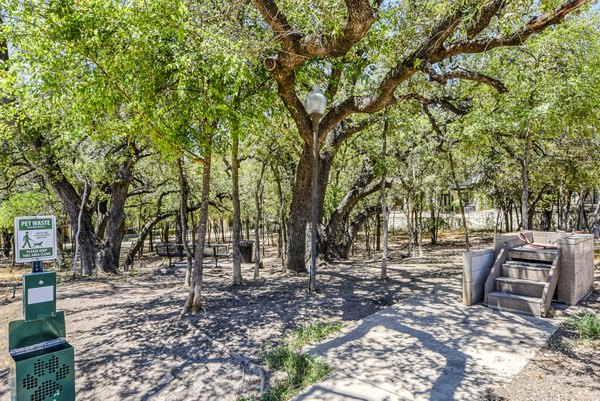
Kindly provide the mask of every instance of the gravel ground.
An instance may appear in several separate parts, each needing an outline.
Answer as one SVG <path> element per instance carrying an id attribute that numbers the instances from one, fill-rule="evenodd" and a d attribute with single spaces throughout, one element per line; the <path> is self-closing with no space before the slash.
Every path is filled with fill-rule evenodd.
<path id="1" fill-rule="evenodd" d="M 548 343 L 530 363 L 508 384 L 492 390 L 487 396 L 486 400 L 495 401 L 600 401 L 600 341 L 579 341 L 574 332 L 561 328 L 555 334 Z M 567 315 L 577 315 L 587 312 L 593 312 L 600 316 L 600 274 L 596 274 L 596 290 L 590 297 L 578 305 L 565 311 Z"/>
<path id="2" fill-rule="evenodd" d="M 462 260 L 461 236 L 447 237 L 439 246 L 425 246 L 423 258 L 402 258 L 403 249 L 392 248 L 389 267 L 389 279 L 385 284 L 379 281 L 379 260 L 367 260 L 359 254 L 350 261 L 320 266 L 317 277 L 320 294 L 308 295 L 306 276 L 285 275 L 274 255 L 275 249 L 269 249 L 259 281 L 247 280 L 243 287 L 231 287 L 231 264 L 224 262 L 220 268 L 205 268 L 204 311 L 194 316 L 179 317 L 187 291 L 182 283 L 184 269 L 168 270 L 156 268 L 161 262 L 155 258 L 146 258 L 136 276 L 102 277 L 74 282 L 63 282 L 58 287 L 58 309 L 66 312 L 68 340 L 76 349 L 76 383 L 78 400 L 234 400 L 242 394 L 256 393 L 261 386 L 261 379 L 269 379 L 262 367 L 262 355 L 265 349 L 302 324 L 315 321 L 344 322 L 356 321 L 386 306 L 440 283 L 460 285 Z M 598 351 L 571 341 L 572 347 L 554 347 L 555 340 L 539 354 L 512 383 L 490 392 L 487 399 L 506 400 L 537 400 L 600 399 Z M 22 318 L 20 293 L 14 300 L 8 288 L 0 288 L 0 349 L 6 350 L 7 323 Z M 8 377 L 9 358 L 5 350 L 0 361 L 0 400 L 9 400 Z M 489 246 L 491 235 L 474 239 L 475 247 Z M 252 278 L 253 265 L 243 265 L 243 277 Z M 595 297 L 588 306 L 598 312 L 598 301 Z M 555 338 L 568 338 L 569 333 L 562 331 Z"/>
<path id="3" fill-rule="evenodd" d="M 316 296 L 307 294 L 307 277 L 285 275 L 271 248 L 265 259 L 260 280 L 247 280 L 243 287 L 231 287 L 231 264 L 224 263 L 218 268 L 205 268 L 204 311 L 194 316 L 179 317 L 187 291 L 183 285 L 184 269 L 169 270 L 159 269 L 160 274 L 155 274 L 157 261 L 150 259 L 134 278 L 125 274 L 115 278 L 103 277 L 74 282 L 63 282 L 58 287 L 58 309 L 66 312 L 68 339 L 76 351 L 76 383 L 78 400 L 234 400 L 242 394 L 257 392 L 261 385 L 263 351 L 290 331 L 305 323 L 317 321 L 342 322 L 355 321 L 415 293 L 450 280 L 459 286 L 461 270 L 461 247 L 460 236 L 434 247 L 426 246 L 423 258 L 402 258 L 400 249 L 392 250 L 389 267 L 389 278 L 385 284 L 379 280 L 379 261 L 359 259 L 319 267 L 317 280 L 320 291 Z M 0 300 L 2 321 L 0 346 L 6 350 L 6 322 L 21 318 L 21 298 L 17 298 Z M 8 357 L 5 353 L 0 368 L 0 400 L 8 400 Z M 253 264 L 243 265 L 243 277 L 252 277 Z"/>

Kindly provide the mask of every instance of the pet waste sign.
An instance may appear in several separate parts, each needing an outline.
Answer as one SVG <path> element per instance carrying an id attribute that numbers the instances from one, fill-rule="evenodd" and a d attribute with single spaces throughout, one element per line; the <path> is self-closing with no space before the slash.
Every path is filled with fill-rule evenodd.
<path id="1" fill-rule="evenodd" d="M 56 240 L 56 221 L 55 216 L 26 216 L 15 218 L 15 250 L 16 262 L 21 263 L 56 259 L 56 251 L 57 247 Z"/>

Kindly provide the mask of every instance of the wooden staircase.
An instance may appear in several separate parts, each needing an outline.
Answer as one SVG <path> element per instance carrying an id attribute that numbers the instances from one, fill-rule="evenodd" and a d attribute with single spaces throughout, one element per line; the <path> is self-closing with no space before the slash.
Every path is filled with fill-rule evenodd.
<path id="1" fill-rule="evenodd" d="M 526 245 L 510 249 L 505 245 L 498 255 L 485 284 L 485 303 L 490 307 L 498 310 L 529 314 L 539 316 L 546 316 L 550 308 L 552 299 L 558 280 L 560 265 L 560 249 L 542 249 Z"/>

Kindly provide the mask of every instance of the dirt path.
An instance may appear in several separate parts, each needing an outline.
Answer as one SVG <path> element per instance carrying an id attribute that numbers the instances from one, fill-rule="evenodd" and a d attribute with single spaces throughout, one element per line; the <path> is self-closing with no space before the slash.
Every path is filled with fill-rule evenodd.
<path id="1" fill-rule="evenodd" d="M 319 321 L 349 322 L 360 319 L 413 294 L 449 280 L 459 283 L 461 268 L 461 247 L 459 239 L 425 249 L 426 258 L 401 259 L 401 249 L 391 254 L 388 281 L 383 285 L 379 280 L 379 262 L 354 260 L 329 266 L 320 266 L 318 276 L 319 295 L 309 295 L 306 290 L 307 277 L 285 276 L 274 257 L 267 258 L 259 282 L 249 281 L 240 289 L 230 286 L 230 264 L 223 263 L 223 268 L 205 268 L 205 312 L 183 319 L 179 315 L 185 296 L 185 289 L 182 284 L 184 269 L 177 270 L 175 274 L 156 275 L 151 268 L 141 271 L 137 277 L 124 277 L 60 284 L 58 288 L 58 308 L 66 312 L 68 338 L 76 350 L 76 379 L 78 400 L 114 399 L 125 400 L 234 400 L 245 391 L 256 392 L 260 387 L 260 375 L 255 366 L 261 363 L 263 350 L 293 329 L 308 322 Z M 13 302 L 2 301 L 2 338 L 6 337 L 6 321 L 21 318 L 21 304 L 19 295 Z M 9 400 L 9 390 L 6 386 L 9 360 L 4 358 L 0 367 L 0 400 Z M 252 277 L 252 265 L 244 265 L 244 277 Z"/>
<path id="2" fill-rule="evenodd" d="M 535 358 L 507 385 L 493 389 L 487 396 L 486 401 L 510 401 L 514 400 L 525 401 L 600 401 L 600 342 L 580 342 L 571 331 L 560 328 Z M 590 312 L 600 315 L 600 271 L 596 275 L 596 289 L 592 296 L 574 308 L 568 310 L 569 315 Z"/>

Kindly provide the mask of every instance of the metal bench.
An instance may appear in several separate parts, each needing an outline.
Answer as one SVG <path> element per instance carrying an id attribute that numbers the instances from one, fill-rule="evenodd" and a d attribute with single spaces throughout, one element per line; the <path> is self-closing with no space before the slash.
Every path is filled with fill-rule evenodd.
<path id="1" fill-rule="evenodd" d="M 169 258 L 169 266 L 171 266 L 173 257 L 186 257 L 187 255 L 183 244 L 177 244 L 163 243 L 155 245 L 156 255 Z M 215 267 L 218 267 L 218 260 L 229 258 L 231 255 L 228 250 L 228 244 L 205 244 L 203 256 L 206 257 L 214 258 L 215 262 Z M 195 246 L 191 245 L 192 253 L 195 253 Z"/>

